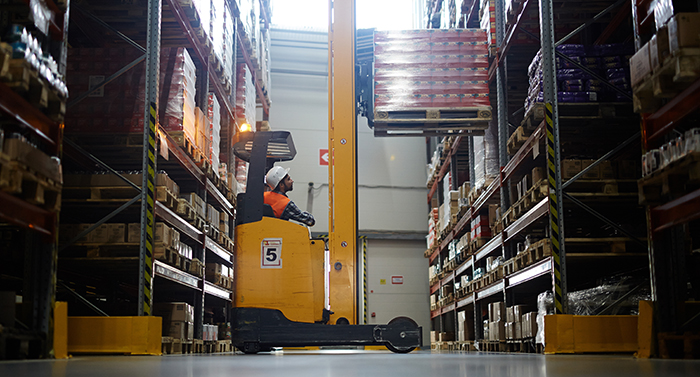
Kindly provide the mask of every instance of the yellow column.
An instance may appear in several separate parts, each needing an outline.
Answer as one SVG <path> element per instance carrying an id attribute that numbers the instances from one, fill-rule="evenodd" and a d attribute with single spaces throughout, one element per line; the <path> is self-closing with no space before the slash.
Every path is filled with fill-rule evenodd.
<path id="1" fill-rule="evenodd" d="M 331 318 L 332 324 L 340 317 L 347 318 L 351 324 L 356 324 L 356 263 L 357 237 L 356 126 L 354 80 L 355 32 L 355 0 L 329 0 L 329 158 L 329 239 L 330 261 L 330 300 L 331 310 L 335 313 Z"/>

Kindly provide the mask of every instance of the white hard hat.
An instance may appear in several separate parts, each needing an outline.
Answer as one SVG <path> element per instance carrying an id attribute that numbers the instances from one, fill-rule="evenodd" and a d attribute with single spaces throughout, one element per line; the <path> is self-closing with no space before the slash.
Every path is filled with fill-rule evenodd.
<path id="1" fill-rule="evenodd" d="M 282 179 L 287 175 L 290 169 L 286 169 L 280 166 L 275 166 L 270 169 L 266 175 L 266 183 L 274 190 Z"/>

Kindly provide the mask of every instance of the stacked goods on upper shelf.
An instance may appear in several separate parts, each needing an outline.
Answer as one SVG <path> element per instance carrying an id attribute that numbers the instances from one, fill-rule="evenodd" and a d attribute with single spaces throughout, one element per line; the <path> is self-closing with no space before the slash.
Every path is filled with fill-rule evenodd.
<path id="1" fill-rule="evenodd" d="M 9 85 L 13 90 L 22 92 L 29 90 L 30 80 L 30 71 L 37 74 L 31 76 L 40 81 L 45 90 L 50 90 L 54 96 L 58 96 L 63 101 L 68 95 L 68 89 L 64 81 L 63 75 L 59 71 L 59 65 L 46 48 L 46 33 L 30 32 L 24 25 L 12 24 L 3 39 L 0 51 L 0 77 L 3 77 L 3 81 L 9 81 Z M 45 97 L 49 93 L 42 93 Z M 44 103 L 43 107 L 48 106 Z"/>
<path id="2" fill-rule="evenodd" d="M 466 108 L 480 106 L 490 106 L 488 78 L 488 56 L 485 31 L 478 29 L 456 29 L 444 30 L 429 29 L 425 30 L 379 31 L 374 33 L 375 58 L 374 89 L 375 120 L 377 111 L 395 111 L 414 108 Z"/>
<path id="3" fill-rule="evenodd" d="M 485 130 L 484 136 L 473 136 L 474 164 L 474 176 L 471 191 L 478 192 L 489 185 L 497 175 L 499 171 L 497 135 L 497 127 L 492 126 Z"/>
<path id="4" fill-rule="evenodd" d="M 487 37 L 488 45 L 492 52 L 497 46 L 496 37 L 496 27 L 495 0 L 482 0 L 479 10 L 480 27 L 488 32 Z"/>
<path id="5" fill-rule="evenodd" d="M 223 20 L 223 35 L 222 60 L 224 75 L 232 84 L 233 80 L 233 67 L 235 60 L 235 25 L 234 27 L 235 17 L 231 10 L 228 2 L 226 1 L 223 8 L 224 13 Z"/>
<path id="6" fill-rule="evenodd" d="M 254 126 L 256 123 L 256 91 L 251 72 L 249 68 L 246 64 L 238 64 L 237 67 L 236 90 L 235 111 L 237 119 L 236 120 L 239 125 L 245 123 Z"/>
<path id="7" fill-rule="evenodd" d="M 185 145 L 185 138 L 201 150 L 205 150 L 203 137 L 198 137 L 195 97 L 196 68 L 190 56 L 185 48 L 166 48 L 161 50 L 160 68 L 161 86 L 160 116 L 159 122 L 162 128 L 170 134 L 180 145 Z M 143 107 L 143 97 L 139 96 L 138 106 Z M 139 93 L 143 93 L 143 88 Z"/>
<path id="8" fill-rule="evenodd" d="M 657 3 L 654 13 L 657 27 L 656 33 L 649 42 L 643 45 L 630 60 L 632 85 L 634 90 L 634 111 L 641 113 L 646 113 L 655 111 L 700 78 L 700 13 L 678 13 L 674 15 L 674 7 L 670 5 L 670 1 L 662 1 Z"/>
<path id="9" fill-rule="evenodd" d="M 205 151 L 205 155 L 208 160 L 211 161 L 212 167 L 214 174 L 218 175 L 220 174 L 219 170 L 220 160 L 219 162 L 220 146 L 221 120 L 220 105 L 216 96 L 214 93 L 209 93 L 207 97 L 207 110 L 206 115 L 209 128 L 207 137 L 209 140 L 209 148 Z M 221 177 L 225 179 L 227 177 Z"/>
<path id="10" fill-rule="evenodd" d="M 633 52 L 633 44 L 591 45 L 564 44 L 556 47 L 556 51 L 560 52 L 572 60 L 596 73 L 621 90 L 631 95 L 629 57 Z M 598 102 L 624 102 L 628 101 L 627 97 L 606 86 L 600 81 L 567 60 L 556 56 L 556 75 L 559 103 Z M 531 81 L 524 107 L 526 115 L 534 104 L 544 102 L 542 63 L 541 52 L 538 52 L 527 70 Z"/>
<path id="11" fill-rule="evenodd" d="M 256 76 L 258 83 L 261 87 L 269 105 L 270 97 L 270 82 L 271 84 L 270 58 L 271 38 L 269 29 L 261 30 L 261 36 L 258 48 L 259 54 L 259 68 L 257 69 Z"/>
<path id="12" fill-rule="evenodd" d="M 245 46 L 241 46 L 246 49 L 250 52 L 254 54 L 255 45 L 255 41 L 259 31 L 259 0 L 238 0 L 238 8 L 240 13 L 239 20 L 240 22 L 239 27 L 242 31 L 241 35 Z"/>
<path id="13" fill-rule="evenodd" d="M 66 132 L 77 133 L 87 133 L 142 132 L 144 114 L 142 105 L 138 104 L 139 91 L 144 89 L 139 85 L 145 72 L 142 66 L 127 71 L 105 86 L 95 91 L 71 108 L 66 114 Z M 102 82 L 106 78 L 139 56 L 141 52 L 132 48 L 97 49 L 81 48 L 71 48 L 68 52 L 68 60 L 66 77 L 69 89 L 75 93 L 83 93 Z"/>
<path id="14" fill-rule="evenodd" d="M 61 188 L 63 180 L 61 162 L 59 158 L 48 154 L 41 150 L 39 146 L 18 133 L 5 134 L 4 130 L 0 127 L 0 191 L 16 195 L 33 204 L 38 205 L 52 212 L 60 210 L 61 198 Z"/>

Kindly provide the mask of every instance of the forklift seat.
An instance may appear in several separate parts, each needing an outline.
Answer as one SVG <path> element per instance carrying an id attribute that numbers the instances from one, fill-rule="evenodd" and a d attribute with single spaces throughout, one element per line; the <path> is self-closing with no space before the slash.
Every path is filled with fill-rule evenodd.
<path id="1" fill-rule="evenodd" d="M 264 203 L 263 206 L 263 216 L 267 217 L 271 217 L 276 218 L 276 217 L 272 208 L 269 204 Z"/>

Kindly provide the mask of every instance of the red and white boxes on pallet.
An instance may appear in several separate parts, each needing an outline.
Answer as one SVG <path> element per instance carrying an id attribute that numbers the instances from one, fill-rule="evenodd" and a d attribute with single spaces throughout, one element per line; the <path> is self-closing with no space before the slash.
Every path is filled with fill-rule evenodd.
<path id="1" fill-rule="evenodd" d="M 161 50 L 161 68 L 160 72 L 161 82 L 164 87 L 161 93 L 160 125 L 163 130 L 174 136 L 182 135 L 194 145 L 198 145 L 195 112 L 195 95 L 196 69 L 194 63 L 185 48 L 166 48 Z"/>
<path id="2" fill-rule="evenodd" d="M 412 108 L 459 108 L 481 106 L 490 106 L 488 79 L 488 55 L 486 31 L 479 29 L 424 29 L 424 30 L 378 31 L 374 34 L 375 57 L 374 92 L 374 111 L 391 111 Z"/>

